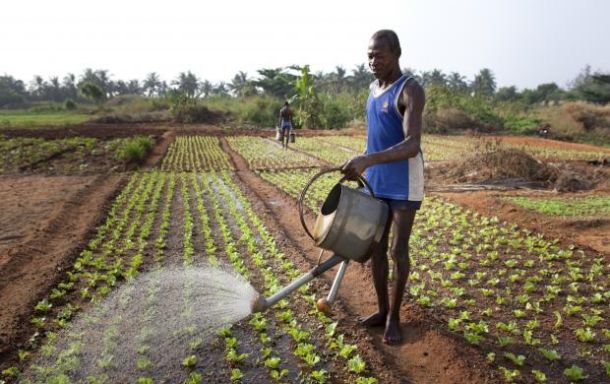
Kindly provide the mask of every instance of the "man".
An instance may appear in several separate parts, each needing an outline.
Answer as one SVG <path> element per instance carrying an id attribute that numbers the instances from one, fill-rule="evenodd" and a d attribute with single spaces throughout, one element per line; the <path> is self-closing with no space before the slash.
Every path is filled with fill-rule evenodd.
<path id="1" fill-rule="evenodd" d="M 373 279 L 378 301 L 378 312 L 360 320 L 363 326 L 385 326 L 384 343 L 396 344 L 402 341 L 399 313 L 410 267 L 408 251 L 410 235 L 416 212 L 420 208 L 423 197 L 423 158 L 420 147 L 422 124 L 422 112 L 426 103 L 423 88 L 412 78 L 402 74 L 399 65 L 401 50 L 397 35 L 391 30 L 380 30 L 373 35 L 368 45 L 368 63 L 376 79 L 372 85 L 366 108 L 368 125 L 366 153 L 348 160 L 342 168 L 343 173 L 353 179 L 364 172 L 376 196 L 389 203 L 390 213 L 384 235 L 379 246 L 373 253 L 371 261 Z M 394 282 L 390 301 L 388 294 L 388 262 L 387 255 L 388 245 L 394 263 Z M 388 244 L 390 230 L 392 231 L 392 243 Z"/>
<path id="2" fill-rule="evenodd" d="M 285 101 L 284 105 L 281 109 L 279 115 L 279 126 L 281 130 L 281 135 L 283 148 L 288 149 L 289 138 L 290 132 L 292 128 L 292 123 L 293 113 L 289 105 L 289 101 Z"/>

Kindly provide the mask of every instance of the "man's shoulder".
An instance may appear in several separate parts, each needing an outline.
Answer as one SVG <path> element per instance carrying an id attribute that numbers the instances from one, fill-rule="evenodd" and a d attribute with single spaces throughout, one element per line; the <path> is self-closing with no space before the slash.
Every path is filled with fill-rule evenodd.
<path id="1" fill-rule="evenodd" d="M 423 88 L 421 85 L 414 76 L 409 76 L 407 78 L 403 89 L 420 90 L 424 91 L 423 90 Z"/>
<path id="2" fill-rule="evenodd" d="M 405 83 L 403 88 L 402 93 L 410 98 L 425 98 L 425 93 L 424 89 L 418 81 L 413 77 L 409 77 Z"/>

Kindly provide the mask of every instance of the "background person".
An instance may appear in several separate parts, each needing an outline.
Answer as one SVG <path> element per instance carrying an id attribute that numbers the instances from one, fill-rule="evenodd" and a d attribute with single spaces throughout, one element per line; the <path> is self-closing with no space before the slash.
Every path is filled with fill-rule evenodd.
<path id="1" fill-rule="evenodd" d="M 287 149 L 290 137 L 290 135 L 293 125 L 293 112 L 289 105 L 289 101 L 285 101 L 284 106 L 280 109 L 279 116 L 279 126 L 281 130 L 281 135 L 282 143 L 283 147 Z"/>

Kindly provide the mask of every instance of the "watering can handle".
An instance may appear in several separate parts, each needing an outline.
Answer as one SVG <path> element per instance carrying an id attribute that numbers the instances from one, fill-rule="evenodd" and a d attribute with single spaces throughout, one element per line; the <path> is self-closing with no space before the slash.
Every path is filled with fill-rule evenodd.
<path id="1" fill-rule="evenodd" d="M 336 167 L 334 168 L 323 169 L 313 176 L 308 182 L 300 194 L 298 198 L 298 207 L 300 218 L 301 223 L 305 231 L 310 238 L 314 241 L 314 238 L 306 224 L 304 217 L 304 202 L 307 192 L 312 184 L 320 177 L 325 174 L 332 172 L 340 171 L 342 168 Z M 360 175 L 356 180 L 361 187 L 366 187 L 370 193 L 372 197 L 375 197 L 372 188 L 368 182 L 364 177 Z M 342 183 L 347 180 L 347 176 L 343 176 L 338 183 Z"/>

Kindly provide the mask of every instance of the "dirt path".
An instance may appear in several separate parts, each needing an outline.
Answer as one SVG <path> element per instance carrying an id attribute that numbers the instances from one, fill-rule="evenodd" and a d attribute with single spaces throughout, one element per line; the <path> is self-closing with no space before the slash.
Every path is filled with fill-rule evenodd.
<path id="1" fill-rule="evenodd" d="M 377 373 L 381 375 L 389 369 L 395 369 L 402 381 L 414 383 L 492 383 L 499 382 L 485 360 L 478 351 L 457 341 L 439 324 L 429 320 L 432 316 L 413 304 L 406 303 L 401 310 L 402 325 L 405 342 L 396 348 L 382 344 L 382 329 L 367 331 L 370 350 L 366 355 Z M 236 167 L 238 177 L 249 189 L 258 212 L 270 228 L 278 233 L 278 239 L 286 239 L 279 244 L 304 271 L 317 261 L 319 251 L 306 236 L 301 227 L 293 199 L 274 186 L 266 182 L 248 168 L 245 160 L 231 149 L 224 139 L 220 139 L 223 149 L 229 153 Z M 340 305 L 348 314 L 345 321 L 356 329 L 355 314 L 368 314 L 377 308 L 368 267 L 354 265 L 348 270 L 340 291 Z M 325 279 L 329 284 L 332 274 L 327 273 Z"/>
<path id="2" fill-rule="evenodd" d="M 51 212 L 43 210 L 46 215 L 37 216 L 38 228 L 32 231 L 33 235 L 25 237 L 18 245 L 11 247 L 3 257 L 4 263 L 0 272 L 0 348 L 0 361 L 4 360 L 9 352 L 20 347 L 21 343 L 33 333 L 33 327 L 29 322 L 34 306 L 57 282 L 78 252 L 83 247 L 92 230 L 101 220 L 105 214 L 107 205 L 124 183 L 124 176 L 104 176 L 94 177 L 87 181 L 81 181 L 81 188 L 61 202 L 51 206 Z M 61 193 L 61 185 L 56 185 L 54 189 L 49 188 L 49 184 L 32 182 L 21 199 L 21 204 L 28 204 L 27 193 L 39 192 L 52 199 L 54 194 Z M 9 206 L 2 203 L 4 215 L 9 215 L 12 210 L 16 219 L 13 225 L 19 228 L 24 220 L 29 229 L 33 225 L 27 223 L 28 217 L 20 217 L 19 211 L 23 209 L 19 205 Z"/>
<path id="3" fill-rule="evenodd" d="M 153 168 L 159 165 L 166 153 L 170 145 L 173 141 L 175 137 L 175 132 L 171 131 L 168 131 L 163 134 L 157 142 L 154 148 L 150 154 L 145 164 L 145 167 Z"/>

